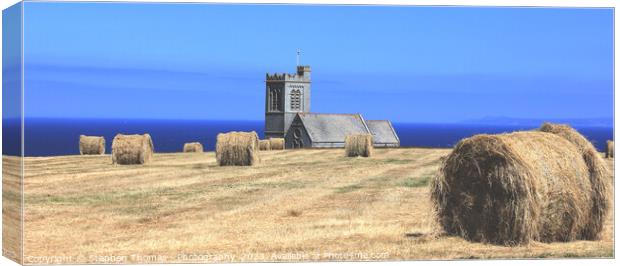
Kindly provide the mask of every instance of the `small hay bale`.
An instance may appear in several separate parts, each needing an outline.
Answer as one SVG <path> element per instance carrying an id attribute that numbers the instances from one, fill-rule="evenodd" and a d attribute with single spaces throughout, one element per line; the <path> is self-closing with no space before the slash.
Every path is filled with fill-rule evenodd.
<path id="1" fill-rule="evenodd" d="M 100 136 L 90 136 L 80 135 L 79 144 L 79 150 L 81 155 L 98 155 L 105 154 L 105 141 L 104 137 Z"/>
<path id="2" fill-rule="evenodd" d="M 259 139 L 257 133 L 253 131 L 251 132 L 237 132 L 221 133 L 217 135 L 216 150 L 216 160 L 220 166 L 250 166 L 258 163 L 260 159 L 258 154 L 259 148 Z"/>
<path id="3" fill-rule="evenodd" d="M 536 241 L 548 242 L 597 239 L 608 207 L 606 189 L 598 181 L 592 182 L 606 172 L 604 165 L 593 164 L 591 155 L 587 155 L 578 147 L 562 136 L 537 131 L 494 135 L 478 135 L 461 140 L 443 163 L 439 173 L 431 181 L 431 199 L 440 225 L 447 234 L 460 236 L 470 241 L 491 243 L 511 246 Z"/>
<path id="4" fill-rule="evenodd" d="M 113 140 L 112 147 L 112 159 L 114 164 L 128 165 L 129 164 L 145 164 L 151 161 L 154 150 L 152 139 L 149 134 L 139 135 L 129 135 L 117 134 Z"/>
<path id="5" fill-rule="evenodd" d="M 355 157 L 359 156 L 366 157 L 370 157 L 372 154 L 373 148 L 372 135 L 368 134 L 355 134 L 353 135 L 349 135 L 345 137 L 345 152 L 347 157 Z"/>
<path id="6" fill-rule="evenodd" d="M 285 148 L 285 142 L 284 138 L 271 138 L 269 139 L 270 145 L 270 149 L 273 150 L 284 150 Z"/>
<path id="7" fill-rule="evenodd" d="M 193 142 L 189 143 L 185 143 L 183 147 L 183 152 L 190 152 L 201 153 L 204 151 L 203 146 L 201 143 L 197 142 Z"/>
<path id="8" fill-rule="evenodd" d="M 614 158 L 614 141 L 609 140 L 607 141 L 606 150 L 606 158 Z"/>
<path id="9" fill-rule="evenodd" d="M 259 147 L 261 151 L 267 151 L 271 150 L 270 140 L 259 140 Z"/>

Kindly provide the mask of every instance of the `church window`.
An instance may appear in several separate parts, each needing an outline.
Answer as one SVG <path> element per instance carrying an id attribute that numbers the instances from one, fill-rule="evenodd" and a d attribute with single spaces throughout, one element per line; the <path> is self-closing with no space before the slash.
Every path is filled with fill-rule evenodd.
<path id="1" fill-rule="evenodd" d="M 291 92 L 290 106 L 292 110 L 300 110 L 301 108 L 301 91 L 298 89 L 293 89 Z"/>
<path id="2" fill-rule="evenodd" d="M 295 127 L 293 131 L 293 148 L 297 149 L 298 148 L 302 148 L 304 147 L 304 143 L 303 142 L 301 128 L 297 127 Z"/>
<path id="3" fill-rule="evenodd" d="M 277 88 L 271 88 L 270 91 L 269 99 L 269 103 L 270 111 L 281 111 L 281 94 L 279 89 Z"/>

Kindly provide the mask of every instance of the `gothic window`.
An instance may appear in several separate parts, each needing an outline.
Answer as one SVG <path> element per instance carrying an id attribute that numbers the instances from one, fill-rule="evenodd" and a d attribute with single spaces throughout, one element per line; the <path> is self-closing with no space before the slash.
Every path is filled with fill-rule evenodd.
<path id="1" fill-rule="evenodd" d="M 270 87 L 268 91 L 267 102 L 268 100 L 267 107 L 268 111 L 271 111 L 272 109 L 273 96 L 273 92 L 271 88 Z"/>
<path id="2" fill-rule="evenodd" d="M 304 144 L 303 142 L 301 129 L 298 127 L 296 127 L 293 132 L 293 148 L 297 149 L 298 148 L 303 148 Z"/>
<path id="3" fill-rule="evenodd" d="M 271 111 L 281 111 L 281 104 L 280 106 L 281 100 L 281 94 L 279 89 L 277 88 L 271 88 L 270 91 L 269 97 L 269 101 L 268 103 L 270 108 L 268 109 Z"/>
<path id="4" fill-rule="evenodd" d="M 290 100 L 290 106 L 292 110 L 300 110 L 301 108 L 301 91 L 298 89 L 294 89 L 291 91 Z"/>

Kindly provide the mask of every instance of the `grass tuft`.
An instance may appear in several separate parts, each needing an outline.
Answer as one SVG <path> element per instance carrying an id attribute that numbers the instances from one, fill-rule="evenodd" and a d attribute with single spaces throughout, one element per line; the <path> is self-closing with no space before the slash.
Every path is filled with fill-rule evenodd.
<path id="1" fill-rule="evenodd" d="M 350 185 L 342 187 L 340 187 L 336 188 L 336 192 L 339 193 L 346 193 L 358 190 L 364 187 L 359 184 L 353 184 L 355 185 Z"/>
<path id="2" fill-rule="evenodd" d="M 406 187 L 423 187 L 428 186 L 430 179 L 430 177 L 428 176 L 422 176 L 424 177 L 414 178 L 406 178 L 406 179 L 402 181 L 400 185 Z"/>

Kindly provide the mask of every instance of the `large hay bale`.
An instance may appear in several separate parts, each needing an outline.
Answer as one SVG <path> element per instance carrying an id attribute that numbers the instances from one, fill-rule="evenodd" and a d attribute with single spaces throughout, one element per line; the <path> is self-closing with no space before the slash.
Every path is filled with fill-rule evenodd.
<path id="1" fill-rule="evenodd" d="M 183 152 L 190 152 L 201 153 L 204 151 L 203 146 L 201 143 L 197 142 L 193 142 L 189 143 L 185 143 L 183 147 Z"/>
<path id="2" fill-rule="evenodd" d="M 581 151 L 583 159 L 586 163 L 590 175 L 589 179 L 593 188 L 591 192 L 592 203 L 591 214 L 593 218 L 589 220 L 590 224 L 588 225 L 585 239 L 598 239 L 603 226 L 604 220 L 610 206 L 610 190 L 611 186 L 608 169 L 606 163 L 591 142 L 577 131 L 568 125 L 560 124 L 545 123 L 541 126 L 540 131 L 556 134 L 566 139 L 575 145 Z"/>
<path id="3" fill-rule="evenodd" d="M 269 139 L 270 145 L 270 149 L 273 150 L 284 150 L 285 148 L 285 142 L 284 138 L 271 138 Z"/>
<path id="4" fill-rule="evenodd" d="M 267 151 L 271 150 L 270 140 L 259 140 L 259 149 L 262 151 Z"/>
<path id="5" fill-rule="evenodd" d="M 471 241 L 510 245 L 523 244 L 533 240 L 547 242 L 597 239 L 602 227 L 607 206 L 607 196 L 600 197 L 595 195 L 606 195 L 606 189 L 591 181 L 607 171 L 604 166 L 592 164 L 590 155 L 586 156 L 578 147 L 562 136 L 536 131 L 494 135 L 479 135 L 461 140 L 444 162 L 438 175 L 434 177 L 431 183 L 431 197 L 440 225 L 448 234 L 461 236 Z"/>
<path id="6" fill-rule="evenodd" d="M 578 147 L 582 151 L 592 150 L 596 151 L 596 150 L 590 141 L 589 141 L 582 135 L 574 129 L 568 125 L 564 124 L 555 124 L 546 122 L 538 129 L 543 132 L 553 133 L 562 137 L 566 139 Z"/>
<path id="7" fill-rule="evenodd" d="M 139 135 L 129 135 L 117 134 L 113 140 L 112 147 L 112 159 L 114 164 L 120 164 L 124 165 L 129 164 L 145 164 L 151 161 L 154 150 L 152 140 L 149 134 Z"/>
<path id="8" fill-rule="evenodd" d="M 366 157 L 370 157 L 372 154 L 373 148 L 372 135 L 368 134 L 355 134 L 351 135 L 347 135 L 345 138 L 345 150 L 346 156 L 351 157 L 355 157 L 359 156 Z"/>
<path id="9" fill-rule="evenodd" d="M 221 133 L 217 135 L 216 152 L 216 160 L 220 166 L 251 166 L 259 162 L 259 156 L 258 152 L 259 148 L 259 139 L 257 133 L 253 131 L 251 132 L 237 132 Z"/>
<path id="10" fill-rule="evenodd" d="M 105 141 L 104 137 L 100 136 L 90 136 L 80 135 L 79 144 L 79 150 L 81 155 L 98 155 L 105 154 Z"/>
<path id="11" fill-rule="evenodd" d="M 606 144 L 606 158 L 614 158 L 614 141 L 608 140 Z"/>

